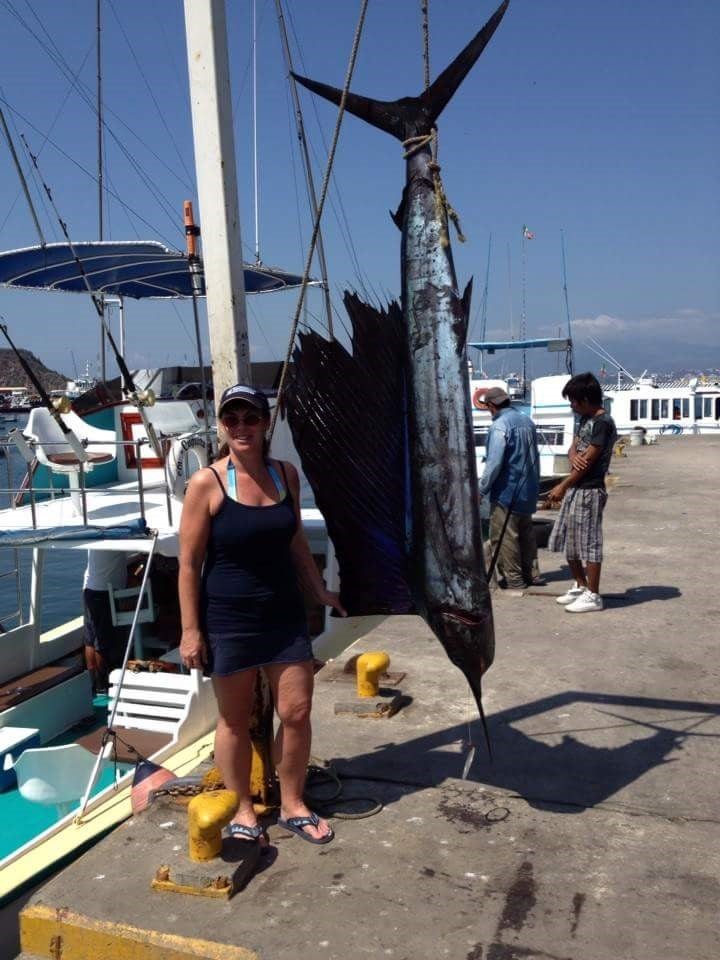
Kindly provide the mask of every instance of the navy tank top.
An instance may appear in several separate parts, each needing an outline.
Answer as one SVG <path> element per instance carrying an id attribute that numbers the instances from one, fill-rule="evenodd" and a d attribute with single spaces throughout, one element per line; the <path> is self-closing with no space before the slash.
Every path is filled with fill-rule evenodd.
<path id="1" fill-rule="evenodd" d="M 287 494 L 280 502 L 267 506 L 251 506 L 233 500 L 228 494 L 217 472 L 210 466 L 223 492 L 223 504 L 212 519 L 206 560 L 203 571 L 201 604 L 205 629 L 212 646 L 214 638 L 259 639 L 277 646 L 286 636 L 289 643 L 299 632 L 307 633 L 304 602 L 297 584 L 296 572 L 290 554 L 290 544 L 298 527 L 294 502 L 281 465 Z"/>

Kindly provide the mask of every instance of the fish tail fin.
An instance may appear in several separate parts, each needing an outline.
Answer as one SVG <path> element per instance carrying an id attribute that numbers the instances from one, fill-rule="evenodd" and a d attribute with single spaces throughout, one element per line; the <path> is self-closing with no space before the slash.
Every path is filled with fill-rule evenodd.
<path id="1" fill-rule="evenodd" d="M 440 115 L 489 42 L 503 17 L 510 1 L 504 0 L 492 16 L 460 53 L 423 94 L 417 97 L 408 97 L 393 101 L 382 101 L 350 93 L 346 95 L 345 110 L 402 141 L 410 137 L 429 133 Z M 293 73 L 294 79 L 311 91 L 337 105 L 342 101 L 342 90 Z"/>

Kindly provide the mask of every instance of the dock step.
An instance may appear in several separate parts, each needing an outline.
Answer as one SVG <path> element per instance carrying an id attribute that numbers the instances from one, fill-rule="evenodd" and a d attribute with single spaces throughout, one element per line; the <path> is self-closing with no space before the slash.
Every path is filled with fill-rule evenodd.
<path id="1" fill-rule="evenodd" d="M 259 960 L 258 954 L 243 947 L 160 932 L 127 924 L 94 919 L 64 908 L 55 908 L 40 904 L 33 904 L 24 908 L 20 915 L 21 957 L 54 960 L 99 960 L 106 957 L 115 960 L 200 960 Z"/>

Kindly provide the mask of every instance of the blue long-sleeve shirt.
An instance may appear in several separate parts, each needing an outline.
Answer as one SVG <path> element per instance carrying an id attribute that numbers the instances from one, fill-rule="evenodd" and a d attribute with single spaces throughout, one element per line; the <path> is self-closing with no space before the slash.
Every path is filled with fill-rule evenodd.
<path id="1" fill-rule="evenodd" d="M 492 422 L 487 438 L 487 456 L 484 472 L 479 484 L 480 495 L 488 497 L 492 503 L 497 502 L 516 513 L 529 514 L 535 512 L 539 490 L 539 460 L 536 427 L 530 418 L 511 407 L 501 409 Z"/>

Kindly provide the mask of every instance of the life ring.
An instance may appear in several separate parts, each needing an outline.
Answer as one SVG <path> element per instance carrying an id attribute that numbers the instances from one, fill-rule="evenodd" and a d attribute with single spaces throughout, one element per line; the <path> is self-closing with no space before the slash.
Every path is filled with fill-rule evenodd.
<path id="1" fill-rule="evenodd" d="M 472 399 L 472 405 L 475 409 L 488 410 L 488 405 L 484 402 L 484 398 L 489 388 L 478 388 L 473 392 Z"/>
<path id="2" fill-rule="evenodd" d="M 195 433 L 176 437 L 172 442 L 167 457 L 167 472 L 168 482 L 172 495 L 179 500 L 183 501 L 188 481 L 195 472 L 208 465 L 208 453 L 206 440 L 203 435 Z"/>

